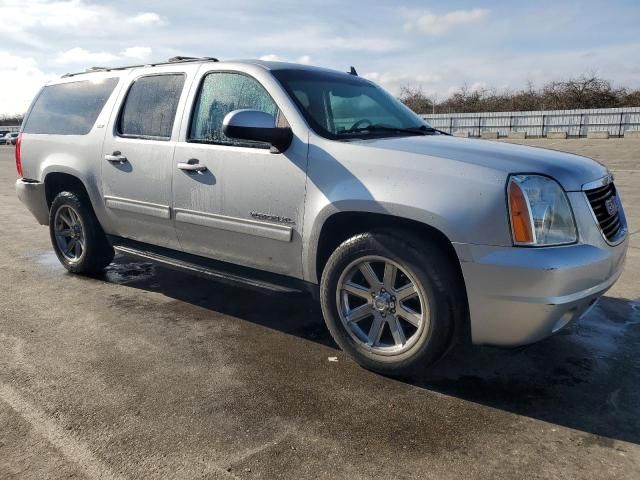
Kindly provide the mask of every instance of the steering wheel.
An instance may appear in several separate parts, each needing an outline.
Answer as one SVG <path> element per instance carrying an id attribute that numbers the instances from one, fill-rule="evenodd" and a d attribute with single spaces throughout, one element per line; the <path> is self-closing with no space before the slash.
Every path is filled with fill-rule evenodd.
<path id="1" fill-rule="evenodd" d="M 349 130 L 353 130 L 362 129 L 370 126 L 374 124 L 367 118 L 359 120 L 352 125 Z"/>

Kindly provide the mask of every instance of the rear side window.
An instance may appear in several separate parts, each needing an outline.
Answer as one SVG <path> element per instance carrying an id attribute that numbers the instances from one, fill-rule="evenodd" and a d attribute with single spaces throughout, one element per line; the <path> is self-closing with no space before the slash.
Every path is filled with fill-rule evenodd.
<path id="1" fill-rule="evenodd" d="M 88 80 L 45 86 L 34 103 L 23 127 L 23 133 L 69 135 L 87 135 L 92 128 L 98 116 L 114 89 L 118 81 L 117 77 L 98 80 Z"/>
<path id="2" fill-rule="evenodd" d="M 121 136 L 141 138 L 160 139 L 166 140 L 170 138 L 180 96 L 184 86 L 185 78 L 183 74 L 168 74 L 141 77 L 132 84 L 127 95 L 119 120 L 117 130 Z"/>

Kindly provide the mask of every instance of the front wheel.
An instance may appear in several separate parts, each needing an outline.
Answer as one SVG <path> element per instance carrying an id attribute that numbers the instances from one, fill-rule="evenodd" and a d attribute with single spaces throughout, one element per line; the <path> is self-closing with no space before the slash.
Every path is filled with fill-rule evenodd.
<path id="1" fill-rule="evenodd" d="M 104 269 L 113 259 L 114 252 L 105 235 L 90 205 L 80 196 L 73 192 L 61 192 L 54 199 L 51 206 L 49 224 L 51 241 L 56 255 L 66 269 L 74 273 L 97 273 Z"/>
<path id="2" fill-rule="evenodd" d="M 365 233 L 353 237 L 342 243 L 330 257 L 323 272 L 321 283 L 321 301 L 324 318 L 331 333 L 338 345 L 364 367 L 384 374 L 405 375 L 434 362 L 442 356 L 449 344 L 454 325 L 454 305 L 458 296 L 455 270 L 440 246 L 420 241 L 410 235 L 395 235 L 391 233 Z"/>

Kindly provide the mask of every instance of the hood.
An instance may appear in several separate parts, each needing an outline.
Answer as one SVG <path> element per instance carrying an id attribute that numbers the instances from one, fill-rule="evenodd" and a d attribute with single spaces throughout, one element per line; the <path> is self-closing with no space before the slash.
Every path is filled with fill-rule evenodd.
<path id="1" fill-rule="evenodd" d="M 592 159 L 572 154 L 541 148 L 492 141 L 468 139 L 442 135 L 432 135 L 363 140 L 365 144 L 369 147 L 449 159 L 493 169 L 506 174 L 517 173 L 537 173 L 547 175 L 557 180 L 566 191 L 580 191 L 583 184 L 600 179 L 608 173 L 605 167 Z"/>

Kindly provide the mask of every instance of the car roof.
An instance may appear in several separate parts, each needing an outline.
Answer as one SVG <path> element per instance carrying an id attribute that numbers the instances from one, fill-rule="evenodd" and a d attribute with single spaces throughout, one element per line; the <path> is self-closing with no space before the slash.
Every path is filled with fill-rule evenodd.
<path id="1" fill-rule="evenodd" d="M 224 66 L 226 64 L 245 64 L 258 66 L 270 71 L 283 70 L 301 70 L 334 73 L 342 73 L 346 74 L 347 72 L 304 64 L 289 62 L 271 61 L 256 59 L 244 59 L 219 61 L 218 59 L 211 57 L 196 58 L 192 57 L 174 57 L 165 62 L 161 62 L 124 66 L 102 67 L 91 67 L 85 71 L 65 74 L 62 78 L 81 76 L 101 72 L 123 71 L 138 68 L 150 68 L 176 64 L 201 64 L 214 62 L 218 65 Z"/>

